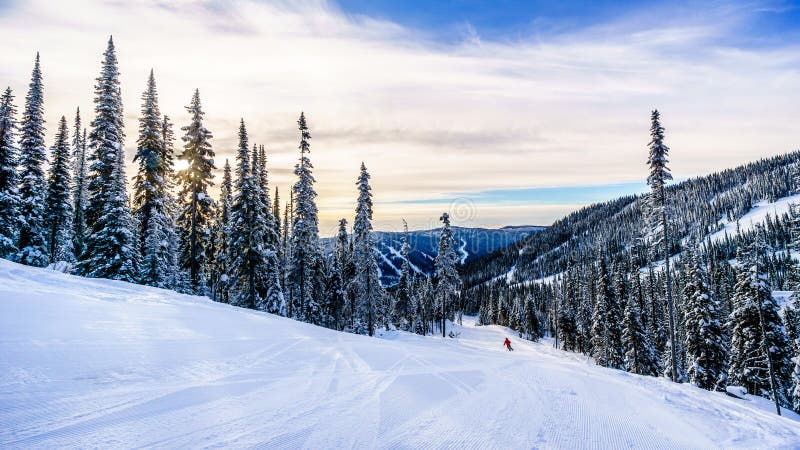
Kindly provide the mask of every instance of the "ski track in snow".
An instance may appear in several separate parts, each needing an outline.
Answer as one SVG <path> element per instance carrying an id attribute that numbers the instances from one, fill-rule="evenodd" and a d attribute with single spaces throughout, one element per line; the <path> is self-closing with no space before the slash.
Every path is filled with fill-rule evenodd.
<path id="1" fill-rule="evenodd" d="M 727 396 L 665 381 L 598 367 L 582 356 L 553 350 L 548 344 L 522 341 L 505 328 L 463 326 L 459 340 L 386 332 L 382 339 L 339 333 L 286 319 L 218 304 L 205 299 L 120 282 L 85 279 L 0 261 L 0 448 L 499 448 L 797 448 L 800 444 L 800 421 L 779 417 Z M 515 352 L 507 352 L 501 345 L 506 334 L 514 341 Z"/>

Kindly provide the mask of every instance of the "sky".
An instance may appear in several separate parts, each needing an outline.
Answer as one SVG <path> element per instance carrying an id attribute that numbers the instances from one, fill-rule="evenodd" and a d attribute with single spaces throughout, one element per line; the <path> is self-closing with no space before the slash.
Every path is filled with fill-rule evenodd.
<path id="1" fill-rule="evenodd" d="M 59 116 L 72 117 L 79 106 L 85 119 L 91 116 L 93 86 L 109 34 L 115 37 L 125 107 L 127 176 L 135 175 L 134 155 L 141 98 L 151 67 L 155 72 L 161 109 L 180 127 L 189 121 L 185 108 L 195 88 L 200 91 L 218 167 L 234 159 L 238 121 L 244 118 L 252 141 L 267 146 L 271 182 L 286 200 L 298 154 L 297 117 L 304 110 L 309 122 L 322 234 L 333 235 L 338 218 L 353 220 L 359 164 L 364 161 L 371 174 L 377 230 L 399 230 L 405 217 L 413 229 L 436 227 L 442 211 L 450 211 L 456 226 L 546 225 L 583 205 L 644 191 L 650 110 L 659 108 L 666 130 L 673 173 L 678 180 L 705 174 L 753 160 L 798 149 L 800 90 L 800 3 L 784 1 L 716 1 L 646 2 L 506 0 L 378 1 L 361 0 L 261 1 L 90 1 L 0 0 L 0 85 L 11 87 L 22 104 L 36 52 L 40 52 L 44 81 L 48 144 L 52 141 Z"/>

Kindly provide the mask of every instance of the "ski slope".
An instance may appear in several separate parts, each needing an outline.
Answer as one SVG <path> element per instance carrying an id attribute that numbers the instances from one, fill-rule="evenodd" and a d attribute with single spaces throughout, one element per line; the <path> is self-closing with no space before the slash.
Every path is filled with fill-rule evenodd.
<path id="1" fill-rule="evenodd" d="M 711 234 L 706 238 L 715 243 L 724 240 L 726 235 L 731 236 L 735 236 L 741 231 L 749 231 L 755 228 L 757 225 L 765 223 L 769 214 L 774 219 L 785 213 L 789 212 L 790 205 L 800 203 L 800 194 L 780 198 L 773 202 L 769 202 L 765 200 L 756 203 L 751 209 L 736 221 L 728 221 L 723 218 L 719 223 L 724 226 L 718 231 Z"/>
<path id="2" fill-rule="evenodd" d="M 340 333 L 257 312 L 239 309 L 200 298 L 108 280 L 90 280 L 0 260 L 0 448 L 460 448 L 797 448 L 800 444 L 800 424 L 796 415 L 781 418 L 769 411 L 769 403 L 740 400 L 665 381 L 597 367 L 578 355 L 556 351 L 546 343 L 528 343 L 510 335 L 516 351 L 507 353 L 500 345 L 507 332 L 500 327 L 476 327 L 465 324 L 458 339 L 427 337 L 391 332 L 379 339 Z"/>

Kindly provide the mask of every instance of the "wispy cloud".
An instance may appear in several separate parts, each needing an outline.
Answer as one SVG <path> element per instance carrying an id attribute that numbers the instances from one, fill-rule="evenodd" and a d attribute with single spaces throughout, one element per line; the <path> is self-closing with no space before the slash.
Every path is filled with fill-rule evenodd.
<path id="1" fill-rule="evenodd" d="M 188 119 L 184 107 L 195 87 L 200 89 L 219 162 L 234 155 L 237 119 L 245 118 L 253 139 L 269 147 L 272 182 L 286 189 L 293 180 L 290 170 L 296 159 L 297 133 L 294 125 L 300 110 L 305 110 L 312 126 L 312 158 L 316 168 L 321 214 L 327 227 L 340 216 L 351 216 L 355 198 L 354 183 L 360 161 L 365 161 L 373 175 L 377 226 L 388 227 L 404 215 L 421 225 L 443 205 L 408 202 L 446 198 L 449 194 L 555 186 L 601 185 L 638 182 L 644 177 L 649 110 L 662 109 L 676 176 L 687 177 L 797 148 L 797 106 L 800 94 L 800 47 L 789 44 L 749 47 L 736 32 L 759 12 L 749 3 L 720 3 L 692 8 L 637 9 L 599 25 L 502 41 L 487 39 L 474 29 L 459 42 L 442 42 L 426 32 L 368 16 L 348 14 L 329 2 L 190 2 L 186 1 L 108 2 L 31 0 L 0 9 L 1 53 L 0 77 L 23 98 L 36 50 L 41 51 L 46 91 L 46 115 L 51 128 L 60 115 L 91 110 L 92 87 L 107 34 L 113 34 L 118 48 L 126 112 L 128 157 L 132 156 L 141 94 L 150 68 L 155 70 L 162 108 L 179 126 Z M 503 205 L 482 207 L 472 221 L 476 224 L 547 223 L 587 200 L 551 205 Z"/>

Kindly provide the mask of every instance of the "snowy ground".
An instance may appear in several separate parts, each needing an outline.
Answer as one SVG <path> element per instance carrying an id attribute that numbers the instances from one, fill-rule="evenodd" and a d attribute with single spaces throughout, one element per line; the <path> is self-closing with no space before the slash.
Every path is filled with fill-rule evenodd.
<path id="1" fill-rule="evenodd" d="M 715 242 L 724 240 L 726 234 L 732 237 L 738 234 L 738 230 L 745 231 L 752 230 L 756 225 L 765 223 L 768 214 L 773 217 L 773 219 L 788 212 L 791 204 L 800 203 L 800 194 L 778 198 L 775 202 L 768 202 L 764 200 L 757 203 L 737 221 L 728 221 L 724 219 L 719 222 L 725 226 L 720 230 L 708 236 L 708 239 Z"/>
<path id="2" fill-rule="evenodd" d="M 511 336 L 516 351 L 508 353 L 500 346 L 507 331 L 498 327 L 463 326 L 459 340 L 390 333 L 380 339 L 338 333 L 281 318 L 213 303 L 207 300 L 119 282 L 87 280 L 50 271 L 28 268 L 0 260 L 0 447 L 5 448 L 192 448 L 215 447 L 238 448 L 631 448 L 799 448 L 800 428 L 797 416 L 780 418 L 769 411 L 769 402 L 743 401 L 687 386 L 596 367 L 578 355 L 555 351 L 547 343 L 531 344 Z"/>

